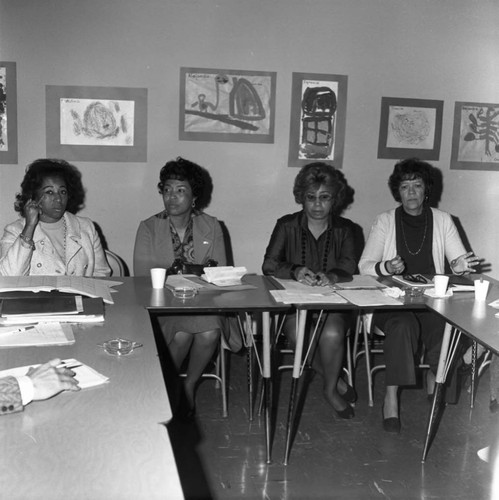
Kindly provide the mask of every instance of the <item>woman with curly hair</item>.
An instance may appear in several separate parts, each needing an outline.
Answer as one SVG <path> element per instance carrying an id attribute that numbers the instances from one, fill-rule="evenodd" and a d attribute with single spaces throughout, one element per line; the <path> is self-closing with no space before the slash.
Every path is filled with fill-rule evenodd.
<path id="1" fill-rule="evenodd" d="M 178 159 L 167 162 L 160 172 L 160 180 L 157 186 L 164 205 L 164 210 L 141 222 L 137 232 L 134 251 L 134 276 L 149 275 L 150 269 L 155 267 L 170 268 L 175 261 L 185 264 L 207 264 L 211 259 L 222 265 L 226 265 L 226 254 L 222 229 L 217 219 L 204 213 L 203 209 L 209 205 L 213 188 L 211 177 L 206 169 L 188 160 L 178 157 Z M 222 318 L 215 315 L 176 316 L 160 317 L 160 325 L 174 364 L 179 372 L 184 361 L 189 354 L 188 364 L 181 403 L 178 415 L 182 417 L 193 417 L 195 409 L 195 389 L 204 369 L 211 359 L 218 344 L 223 325 Z"/>
<path id="2" fill-rule="evenodd" d="M 85 195 L 80 173 L 77 168 L 64 160 L 46 159 L 39 159 L 28 165 L 21 187 L 21 192 L 16 195 L 15 209 L 22 217 L 6 226 L 0 245 L 0 276 L 46 275 L 66 275 L 94 277 L 110 276 L 110 272 L 100 240 L 93 223 L 90 219 L 74 215 L 83 207 Z"/>
<path id="3" fill-rule="evenodd" d="M 277 221 L 264 257 L 263 273 L 283 279 L 293 279 L 311 287 L 323 287 L 333 285 L 338 282 L 351 280 L 356 269 L 354 239 L 350 221 L 339 216 L 341 212 L 353 199 L 353 191 L 348 185 L 342 173 L 331 166 L 322 162 L 314 162 L 303 167 L 296 177 L 293 190 L 296 203 L 301 204 L 303 208 L 300 212 L 283 216 Z M 345 334 L 350 322 L 350 314 L 341 312 L 332 312 L 325 315 L 319 337 L 316 341 L 317 352 L 312 361 L 312 366 L 324 379 L 323 393 L 325 398 L 339 417 L 347 419 L 354 417 L 353 409 L 348 403 L 356 402 L 356 392 L 339 377 L 343 361 Z M 293 346 L 296 341 L 296 321 L 295 314 L 288 314 L 284 327 L 284 332 Z"/>
<path id="4" fill-rule="evenodd" d="M 429 203 L 433 182 L 431 165 L 417 158 L 410 158 L 397 162 L 388 183 L 392 195 L 399 206 L 377 216 L 372 227 L 359 263 L 360 273 L 378 276 L 423 274 L 432 275 L 445 273 L 445 260 L 449 262 L 451 270 L 454 274 L 470 273 L 480 260 L 472 253 L 466 251 L 450 214 L 431 207 Z M 445 323 L 445 319 L 430 311 L 376 311 L 373 317 L 373 323 L 385 333 L 384 350 L 386 369 L 385 381 L 386 387 L 382 410 L 383 428 L 386 432 L 399 433 L 401 429 L 399 403 L 399 387 L 416 385 L 415 361 L 421 340 L 425 348 L 427 361 L 431 368 L 427 373 L 427 393 L 432 394 Z"/>

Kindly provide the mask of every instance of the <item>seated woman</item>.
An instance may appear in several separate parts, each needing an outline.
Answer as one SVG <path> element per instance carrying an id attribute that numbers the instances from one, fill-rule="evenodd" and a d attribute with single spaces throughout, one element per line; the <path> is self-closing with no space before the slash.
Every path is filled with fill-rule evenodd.
<path id="1" fill-rule="evenodd" d="M 323 162 L 315 162 L 304 166 L 295 179 L 293 191 L 295 201 L 303 207 L 302 211 L 284 216 L 277 221 L 264 257 L 263 273 L 278 278 L 296 280 L 312 287 L 317 286 L 324 287 L 343 281 L 350 281 L 356 268 L 354 248 L 354 240 L 350 221 L 339 217 L 338 213 L 345 205 L 345 199 L 352 191 L 341 172 Z M 342 312 L 332 312 L 325 315 L 320 335 L 316 341 L 318 345 L 318 355 L 313 356 L 312 365 L 324 378 L 324 397 L 341 418 L 349 419 L 354 416 L 353 408 L 347 403 L 356 401 L 356 393 L 339 376 L 343 362 L 345 334 L 350 322 L 350 315 Z M 284 332 L 293 346 L 296 341 L 296 319 L 294 314 L 289 314 L 285 321 Z"/>
<path id="2" fill-rule="evenodd" d="M 50 275 L 67 275 L 93 277 L 102 277 L 109 276 L 110 272 L 100 240 L 93 223 L 90 219 L 74 215 L 83 205 L 85 196 L 80 173 L 75 166 L 63 160 L 39 159 L 29 165 L 21 185 L 21 193 L 16 195 L 15 209 L 22 217 L 5 227 L 3 236 L 0 242 L 0 276 Z"/>
<path id="3" fill-rule="evenodd" d="M 206 169 L 188 160 L 179 157 L 175 160 L 170 161 L 161 169 L 158 189 L 163 200 L 164 210 L 140 223 L 136 238 L 134 252 L 134 272 L 136 276 L 149 275 L 150 269 L 157 267 L 169 268 L 175 260 L 193 264 L 205 264 L 212 259 L 220 265 L 226 265 L 225 245 L 221 227 L 217 219 L 202 212 L 209 204 L 213 187 L 211 177 Z M 223 325 L 221 317 L 214 315 L 181 315 L 160 318 L 160 324 L 175 367 L 179 370 L 189 353 L 189 358 L 183 393 L 186 399 L 180 407 L 181 416 L 190 417 L 194 416 L 196 384 L 213 355 L 218 344 Z"/>
<path id="4" fill-rule="evenodd" d="M 388 183 L 395 201 L 402 203 L 399 207 L 379 215 L 375 220 L 359 263 L 360 273 L 381 276 L 418 273 L 432 275 L 445 273 L 445 258 L 449 261 L 453 273 L 460 274 L 471 272 L 480 259 L 466 251 L 451 216 L 428 205 L 432 184 L 431 165 L 418 159 L 405 159 L 396 164 Z M 376 312 L 373 318 L 374 324 L 382 329 L 385 334 L 384 349 L 386 368 L 386 390 L 383 407 L 383 429 L 388 432 L 400 433 L 398 386 L 408 386 L 416 384 L 415 361 L 420 337 L 426 349 L 426 360 L 431 367 L 427 374 L 427 390 L 432 393 L 445 322 L 442 318 L 430 311 L 404 311 Z"/>

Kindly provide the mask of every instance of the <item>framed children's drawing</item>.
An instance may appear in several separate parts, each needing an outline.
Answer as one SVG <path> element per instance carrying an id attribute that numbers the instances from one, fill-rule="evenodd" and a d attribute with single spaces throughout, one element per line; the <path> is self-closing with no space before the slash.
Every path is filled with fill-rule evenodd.
<path id="1" fill-rule="evenodd" d="M 47 156 L 66 159 L 67 160 L 113 162 L 147 162 L 147 89 L 141 88 L 66 86 L 46 86 L 46 138 Z"/>
<path id="2" fill-rule="evenodd" d="M 399 159 L 417 157 L 423 160 L 438 160 L 440 152 L 443 109 L 443 101 L 401 98 L 383 97 L 381 105 L 381 113 L 378 152 L 378 158 Z"/>
<path id="3" fill-rule="evenodd" d="M 487 170 L 499 170 L 499 104 L 470 102 L 455 102 L 454 121 L 450 169 Z"/>
<path id="4" fill-rule="evenodd" d="M 184 140 L 245 142 L 254 143 L 274 143 L 276 72 L 196 68 L 181 68 L 180 79 L 179 140 Z"/>
<path id="5" fill-rule="evenodd" d="M 342 168 L 344 145 L 346 116 L 347 82 L 348 77 L 343 75 L 336 75 L 301 73 L 292 73 L 292 92 L 290 126 L 290 137 L 288 167 L 301 167 L 313 161 L 323 161 L 333 165 L 338 168 Z"/>
<path id="6" fill-rule="evenodd" d="M 17 95 L 16 66 L 16 62 L 0 62 L 0 164 L 17 164 L 18 160 L 17 114 Z"/>

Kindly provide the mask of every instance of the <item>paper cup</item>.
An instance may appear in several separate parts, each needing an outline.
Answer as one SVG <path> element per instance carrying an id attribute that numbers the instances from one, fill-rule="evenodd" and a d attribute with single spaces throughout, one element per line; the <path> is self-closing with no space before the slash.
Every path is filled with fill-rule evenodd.
<path id="1" fill-rule="evenodd" d="M 449 278 L 448 276 L 442 275 L 436 275 L 434 278 L 434 282 L 435 296 L 442 297 L 446 295 Z"/>
<path id="2" fill-rule="evenodd" d="M 166 277 L 166 269 L 164 268 L 153 268 L 150 270 L 152 286 L 154 289 L 164 288 L 165 281 Z"/>
<path id="3" fill-rule="evenodd" d="M 474 280 L 474 284 L 475 300 L 480 301 L 485 301 L 487 296 L 489 285 L 489 281 L 483 280 L 484 281 L 478 280 Z"/>

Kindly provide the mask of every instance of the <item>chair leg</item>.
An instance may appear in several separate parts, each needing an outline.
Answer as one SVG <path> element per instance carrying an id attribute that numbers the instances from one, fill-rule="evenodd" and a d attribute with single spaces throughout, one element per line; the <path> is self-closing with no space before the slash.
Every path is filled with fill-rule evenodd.
<path id="1" fill-rule="evenodd" d="M 476 341 L 473 341 L 472 346 L 472 351 L 471 374 L 470 397 L 470 408 L 473 409 L 474 407 L 475 391 L 476 373 L 477 349 L 477 345 Z"/>
<path id="2" fill-rule="evenodd" d="M 366 370 L 368 386 L 368 396 L 369 406 L 373 407 L 374 404 L 373 399 L 373 386 L 371 366 L 371 356 L 369 338 L 368 332 L 365 323 L 362 327 L 363 333 L 364 344 L 366 364 Z"/>
<path id="3" fill-rule="evenodd" d="M 343 369 L 345 370 L 347 374 L 348 383 L 352 388 L 353 386 L 353 373 L 352 352 L 350 340 L 350 331 L 348 331 L 346 337 L 346 345 L 347 367 Z"/>
<path id="4" fill-rule="evenodd" d="M 221 389 L 222 393 L 222 414 L 225 419 L 228 416 L 227 389 L 227 385 L 226 362 L 226 355 L 224 347 L 221 342 L 219 356 L 220 368 Z"/>

